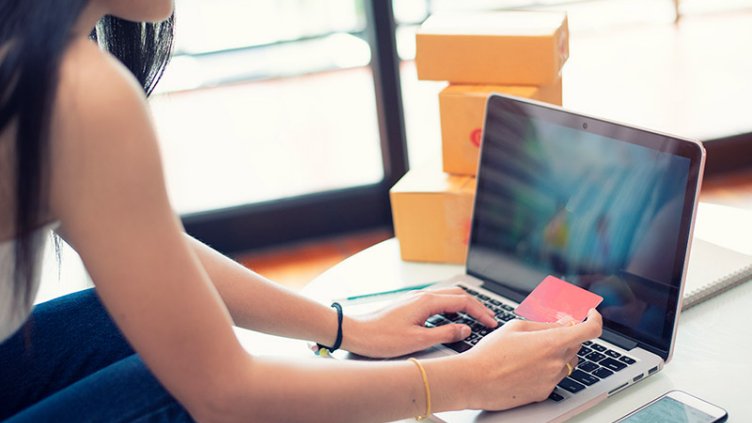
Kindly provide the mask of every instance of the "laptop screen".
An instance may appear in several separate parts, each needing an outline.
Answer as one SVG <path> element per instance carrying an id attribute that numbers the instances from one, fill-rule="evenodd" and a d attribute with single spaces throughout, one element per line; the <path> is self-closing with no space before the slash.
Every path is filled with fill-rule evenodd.
<path id="1" fill-rule="evenodd" d="M 604 326 L 632 339 L 663 351 L 669 350 L 674 325 L 703 149 L 697 144 L 672 138 L 501 96 L 492 96 L 488 103 L 467 267 L 468 273 L 489 283 L 500 293 L 520 302 L 548 275 L 553 275 L 601 295 L 605 299 L 598 308 L 604 318 Z"/>

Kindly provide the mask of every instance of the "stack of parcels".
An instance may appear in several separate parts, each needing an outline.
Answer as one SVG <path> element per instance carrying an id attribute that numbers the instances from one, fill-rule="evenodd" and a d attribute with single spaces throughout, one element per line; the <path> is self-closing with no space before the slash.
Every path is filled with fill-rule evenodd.
<path id="1" fill-rule="evenodd" d="M 429 168 L 410 170 L 390 191 L 395 233 L 399 241 L 403 260 L 464 264 L 466 258 L 475 185 L 487 97 L 492 93 L 500 93 L 561 105 L 562 101 L 561 70 L 569 55 L 567 17 L 562 13 L 513 11 L 463 14 L 433 15 L 423 24 L 416 37 L 416 66 L 419 79 L 445 81 L 450 83 L 439 95 L 442 142 L 442 170 Z"/>

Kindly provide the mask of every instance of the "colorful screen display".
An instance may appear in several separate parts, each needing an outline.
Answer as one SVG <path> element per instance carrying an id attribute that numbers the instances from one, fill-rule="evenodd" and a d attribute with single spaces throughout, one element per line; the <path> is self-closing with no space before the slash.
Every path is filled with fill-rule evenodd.
<path id="1" fill-rule="evenodd" d="M 537 106 L 495 97 L 490 101 L 485 128 L 467 272 L 502 286 L 505 294 L 519 301 L 527 295 L 549 274 L 601 295 L 604 299 L 598 309 L 604 317 L 606 325 L 634 338 L 667 348 L 675 317 L 666 311 L 677 303 L 696 187 L 690 181 L 697 178 L 699 160 L 691 160 L 700 151 L 691 149 L 694 144 Z"/>

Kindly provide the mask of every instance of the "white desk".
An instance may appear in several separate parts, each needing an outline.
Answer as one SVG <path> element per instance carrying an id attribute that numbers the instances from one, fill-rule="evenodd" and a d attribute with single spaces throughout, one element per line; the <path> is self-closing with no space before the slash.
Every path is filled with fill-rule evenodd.
<path id="1" fill-rule="evenodd" d="M 663 371 L 629 388 L 573 419 L 572 421 L 605 422 L 612 421 L 665 392 L 674 389 L 684 390 L 723 407 L 729 412 L 729 422 L 752 422 L 752 332 L 747 324 L 752 306 L 752 283 L 747 283 L 695 307 L 681 316 L 678 338 L 674 358 Z M 304 293 L 325 303 L 345 296 L 390 289 L 426 281 L 439 280 L 464 271 L 461 266 L 411 263 L 400 261 L 398 243 L 392 238 L 357 254 L 335 266 L 317 278 L 304 289 Z M 303 350 L 299 342 L 289 341 L 293 351 Z"/>

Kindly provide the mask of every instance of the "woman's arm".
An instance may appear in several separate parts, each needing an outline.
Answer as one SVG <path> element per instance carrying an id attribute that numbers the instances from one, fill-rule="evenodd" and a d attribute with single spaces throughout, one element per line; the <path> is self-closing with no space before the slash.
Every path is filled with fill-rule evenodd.
<path id="1" fill-rule="evenodd" d="M 410 416 L 419 412 L 415 403 L 422 401 L 422 383 L 417 371 L 404 363 L 369 364 L 365 363 L 331 364 L 316 360 L 296 364 L 254 359 L 241 348 L 231 328 L 231 317 L 194 249 L 187 243 L 179 220 L 174 216 L 168 201 L 155 136 L 142 93 L 124 68 L 84 40 L 73 44 L 64 60 L 54 117 L 51 153 L 51 207 L 71 243 L 80 254 L 97 287 L 98 295 L 124 335 L 164 386 L 200 420 L 277 420 L 328 420 L 341 411 L 340 420 L 378 421 Z M 448 399 L 436 398 L 438 408 L 458 407 Z"/>
<path id="2" fill-rule="evenodd" d="M 236 325 L 249 329 L 293 338 L 310 340 L 327 345 L 333 345 L 337 330 L 337 317 L 334 310 L 291 291 L 282 286 L 269 281 L 197 240 L 186 235 L 187 241 L 195 252 L 221 296 Z M 343 331 L 352 333 L 352 319 L 346 319 L 343 323 Z"/>
<path id="3" fill-rule="evenodd" d="M 197 240 L 186 236 L 221 296 L 235 323 L 241 327 L 292 338 L 311 340 L 328 346 L 334 343 L 337 331 L 337 316 L 333 309 L 291 291 L 262 277 L 219 253 Z M 467 312 L 489 326 L 497 326 L 492 313 L 480 303 L 459 289 L 426 293 L 418 298 L 411 298 L 381 313 L 366 317 L 344 316 L 342 348 L 362 355 L 384 357 L 402 355 L 427 348 L 435 344 L 453 342 L 465 338 L 469 333 L 469 328 L 464 325 L 449 325 L 429 329 L 423 325 L 430 315 L 442 312 Z"/>

